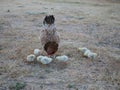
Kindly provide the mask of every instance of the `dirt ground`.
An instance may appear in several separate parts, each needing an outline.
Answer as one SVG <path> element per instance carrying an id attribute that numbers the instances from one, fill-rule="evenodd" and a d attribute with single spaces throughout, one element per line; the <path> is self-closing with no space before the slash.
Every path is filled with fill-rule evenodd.
<path id="1" fill-rule="evenodd" d="M 0 0 L 0 90 L 120 90 L 120 5 L 119 0 L 33 0 Z M 44 65 L 37 63 L 33 63 L 29 64 L 25 62 L 27 55 L 32 53 L 35 48 L 43 49 L 42 48 L 39 38 L 42 27 L 42 23 L 43 19 L 47 14 L 51 14 L 55 15 L 56 21 L 56 26 L 61 40 L 59 49 L 56 55 L 64 55 L 64 54 L 69 56 L 69 60 L 65 63 L 54 61 L 48 65 Z M 89 59 L 82 56 L 82 53 L 76 49 L 80 47 L 87 47 L 92 51 L 97 53 L 99 55 L 93 60 Z"/>

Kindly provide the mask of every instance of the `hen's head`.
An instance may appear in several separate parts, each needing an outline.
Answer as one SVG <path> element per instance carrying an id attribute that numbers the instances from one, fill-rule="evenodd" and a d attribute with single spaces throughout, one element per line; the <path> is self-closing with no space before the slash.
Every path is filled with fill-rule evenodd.
<path id="1" fill-rule="evenodd" d="M 54 24 L 55 20 L 54 15 L 49 15 L 45 17 L 43 22 L 44 26 L 46 24 L 50 24 L 48 25 Z"/>

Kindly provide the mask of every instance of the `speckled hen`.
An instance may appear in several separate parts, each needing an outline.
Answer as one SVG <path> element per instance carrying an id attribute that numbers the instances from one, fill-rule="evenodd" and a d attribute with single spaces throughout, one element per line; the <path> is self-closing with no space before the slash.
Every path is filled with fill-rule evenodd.
<path id="1" fill-rule="evenodd" d="M 58 49 L 59 43 L 60 42 L 59 35 L 58 36 L 57 32 L 55 25 L 55 22 L 54 24 L 55 20 L 55 19 L 53 15 L 49 15 L 45 17 L 43 21 L 43 30 L 41 32 L 41 43 L 44 49 L 47 53 L 50 57 L 51 56 L 55 54 Z"/>

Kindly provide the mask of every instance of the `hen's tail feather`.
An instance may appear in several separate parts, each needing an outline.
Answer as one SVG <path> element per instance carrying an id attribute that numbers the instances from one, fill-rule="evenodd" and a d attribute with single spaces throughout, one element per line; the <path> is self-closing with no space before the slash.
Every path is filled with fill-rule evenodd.
<path id="1" fill-rule="evenodd" d="M 59 47 L 58 43 L 57 43 L 53 41 L 54 42 L 48 42 L 44 45 L 44 49 L 47 53 L 49 55 L 53 55 L 58 49 L 58 45 Z"/>

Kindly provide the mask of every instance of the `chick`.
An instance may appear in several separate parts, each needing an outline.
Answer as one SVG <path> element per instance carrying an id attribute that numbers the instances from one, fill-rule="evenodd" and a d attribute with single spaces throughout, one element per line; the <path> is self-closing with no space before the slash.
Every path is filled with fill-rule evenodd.
<path id="1" fill-rule="evenodd" d="M 31 54 L 27 56 L 27 61 L 29 62 L 33 62 L 35 60 L 36 56 L 33 54 Z"/>
<path id="2" fill-rule="evenodd" d="M 41 62 L 41 59 L 45 56 L 38 56 L 37 59 L 38 62 Z"/>
<path id="3" fill-rule="evenodd" d="M 40 55 L 40 50 L 38 49 L 34 49 L 34 53 L 36 56 Z"/>
<path id="4" fill-rule="evenodd" d="M 86 47 L 82 47 L 84 48 L 79 48 L 77 49 L 83 53 L 88 50 Z"/>
<path id="5" fill-rule="evenodd" d="M 50 58 L 46 56 L 38 56 L 37 59 L 37 61 L 42 63 L 43 64 L 50 64 L 48 63 L 52 62 L 52 58 Z"/>
<path id="6" fill-rule="evenodd" d="M 94 53 L 87 48 L 85 47 L 81 48 L 78 48 L 78 50 L 82 52 L 84 56 L 90 58 L 94 59 L 97 55 L 98 54 Z"/>
<path id="7" fill-rule="evenodd" d="M 64 55 L 62 56 L 58 56 L 57 55 L 56 60 L 64 62 L 68 61 L 68 56 Z"/>
<path id="8" fill-rule="evenodd" d="M 84 53 L 84 56 L 88 57 L 88 55 L 92 52 L 90 50 L 86 50 Z"/>
<path id="9" fill-rule="evenodd" d="M 88 55 L 88 57 L 93 59 L 98 55 L 96 53 L 90 52 Z"/>
<path id="10" fill-rule="evenodd" d="M 84 56 L 86 56 L 86 57 L 94 59 L 97 55 L 97 54 L 92 52 L 89 50 L 88 50 L 84 52 Z"/>

